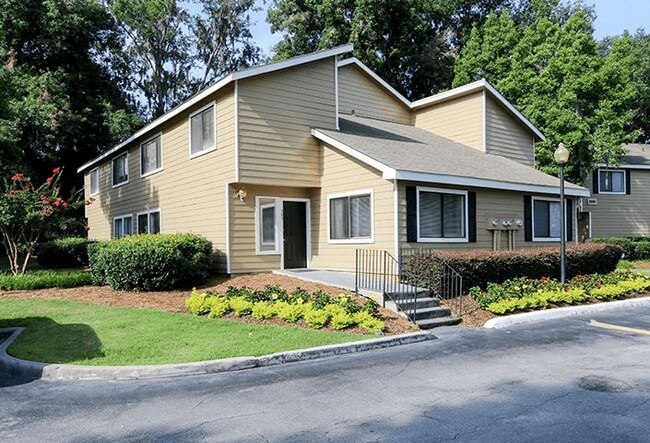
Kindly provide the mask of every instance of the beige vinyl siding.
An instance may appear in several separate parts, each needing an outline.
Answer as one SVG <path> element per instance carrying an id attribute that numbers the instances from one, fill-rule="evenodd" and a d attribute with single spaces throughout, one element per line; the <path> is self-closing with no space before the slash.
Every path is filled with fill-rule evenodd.
<path id="1" fill-rule="evenodd" d="M 353 111 L 356 115 L 405 124 L 410 124 L 410 113 L 407 107 L 397 99 L 382 86 L 354 65 L 347 65 L 339 68 L 338 74 L 339 86 L 339 112 L 350 115 Z"/>
<path id="2" fill-rule="evenodd" d="M 394 251 L 394 198 L 392 181 L 382 179 L 380 172 L 324 144 L 322 150 L 323 174 L 321 188 L 313 190 L 312 207 L 312 255 L 311 267 L 317 269 L 325 269 L 349 271 L 355 271 L 355 251 L 359 248 L 368 248 Z M 353 193 L 357 191 L 372 189 L 373 228 L 374 238 L 374 243 L 353 243 L 335 244 L 329 243 L 328 220 L 329 215 L 328 200 L 328 194 Z"/>
<path id="3" fill-rule="evenodd" d="M 591 212 L 591 237 L 629 236 L 636 237 L 650 237 L 650 170 L 628 170 L 631 174 L 630 195 L 602 194 L 594 194 L 591 173 L 585 186 L 593 192 L 591 198 L 597 199 L 597 205 L 585 205 L 584 210 Z"/>
<path id="4" fill-rule="evenodd" d="M 231 274 L 243 273 L 264 272 L 282 268 L 281 254 L 267 255 L 256 255 L 255 208 L 256 196 L 267 197 L 290 198 L 310 198 L 310 189 L 270 186 L 258 186 L 250 184 L 233 184 L 229 186 L 230 226 L 231 256 Z M 240 189 L 245 189 L 247 195 L 243 202 L 238 198 L 237 193 Z"/>
<path id="5" fill-rule="evenodd" d="M 413 111 L 412 122 L 414 126 L 473 148 L 482 151 L 484 142 L 483 131 L 483 92 L 479 91 L 465 96 L 435 104 Z"/>
<path id="6" fill-rule="evenodd" d="M 161 208 L 161 233 L 193 232 L 204 236 L 213 242 L 214 248 L 225 252 L 226 238 L 225 185 L 234 180 L 234 99 L 233 86 L 220 90 L 216 96 L 217 150 L 189 159 L 189 114 L 209 103 L 215 98 L 203 101 L 165 124 L 162 129 L 162 170 L 145 177 L 140 178 L 140 143 L 153 134 L 148 134 L 128 147 L 129 183 L 112 189 L 111 158 L 100 165 L 100 192 L 93 203 L 86 207 L 86 213 L 90 224 L 89 239 L 109 239 L 112 235 L 113 217 L 132 214 L 134 222 L 134 233 L 136 228 L 136 213 Z M 85 174 L 86 190 L 89 190 L 89 170 Z"/>
<path id="7" fill-rule="evenodd" d="M 492 249 L 493 235 L 487 228 L 488 221 L 495 217 L 501 219 L 519 219 L 524 220 L 524 194 L 518 192 L 475 188 L 468 188 L 450 187 L 438 184 L 434 185 L 399 182 L 399 239 L 401 245 L 407 247 L 439 249 Z M 460 243 L 414 242 L 410 243 L 406 242 L 406 186 L 429 186 L 439 188 L 458 189 L 476 192 L 476 203 L 477 241 Z M 525 241 L 524 226 L 515 233 L 515 248 L 539 247 L 550 245 L 558 245 L 558 242 L 550 243 Z M 502 233 L 501 238 L 500 249 L 507 249 L 507 233 Z M 557 196 L 536 195 L 532 197 L 544 197 L 557 198 Z M 575 215 L 574 217 L 573 237 L 575 240 Z"/>
<path id="8" fill-rule="evenodd" d="M 499 155 L 511 159 L 528 166 L 534 166 L 535 162 L 534 157 L 534 134 L 522 124 L 504 107 L 488 94 L 486 94 L 487 138 L 487 153 Z"/>
<path id="9" fill-rule="evenodd" d="M 335 57 L 332 58 L 242 80 L 238 82 L 239 108 L 239 165 L 241 182 L 264 184 L 280 183 L 292 186 L 318 186 L 320 172 L 318 144 L 311 134 L 311 127 L 319 127 L 332 129 L 336 127 L 335 76 Z"/>

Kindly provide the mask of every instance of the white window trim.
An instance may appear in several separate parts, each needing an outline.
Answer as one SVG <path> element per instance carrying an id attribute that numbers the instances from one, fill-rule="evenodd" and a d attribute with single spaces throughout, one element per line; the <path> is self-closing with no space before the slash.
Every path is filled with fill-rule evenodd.
<path id="1" fill-rule="evenodd" d="M 160 132 L 155 135 L 147 139 L 147 140 L 140 144 L 140 177 L 143 178 L 151 175 L 163 170 L 163 141 L 162 132 Z M 158 168 L 143 174 L 142 169 L 143 171 L 142 156 L 142 150 L 144 146 L 156 138 L 160 138 L 160 165 Z"/>
<path id="2" fill-rule="evenodd" d="M 92 195 L 96 195 L 100 193 L 100 181 L 99 168 L 97 167 L 92 169 L 89 172 L 89 191 L 90 189 L 89 195 L 94 196 Z M 95 171 L 97 174 L 97 190 L 93 193 L 92 186 L 92 176 Z"/>
<path id="3" fill-rule="evenodd" d="M 255 196 L 255 245 L 256 255 L 281 255 L 279 244 L 280 243 L 281 221 L 281 209 L 282 199 L 277 197 L 265 196 Z M 270 202 L 264 205 L 260 205 L 260 200 L 273 200 L 276 209 L 275 212 L 275 219 L 274 223 L 275 229 L 275 246 L 273 250 L 261 250 L 259 245 L 262 245 L 262 235 L 260 223 L 262 218 L 261 211 L 262 207 L 267 207 L 271 205 Z"/>
<path id="4" fill-rule="evenodd" d="M 161 210 L 160 208 L 156 208 L 154 209 L 148 210 L 136 213 L 135 222 L 135 233 L 139 235 L 139 216 L 142 215 L 146 215 L 148 216 L 153 213 L 159 213 L 160 232 L 161 234 L 163 230 L 162 217 Z M 149 223 L 149 217 L 147 217 L 147 226 Z"/>
<path id="5" fill-rule="evenodd" d="M 531 212 L 532 234 L 532 242 L 561 242 L 561 236 L 555 237 L 535 237 L 535 201 L 544 201 L 560 203 L 560 199 L 553 198 L 535 197 L 531 197 Z M 564 220 L 561 220 L 561 224 L 565 222 Z M 562 213 L 560 210 L 560 214 Z M 566 217 L 566 210 L 565 215 Z"/>
<path id="6" fill-rule="evenodd" d="M 422 187 L 418 186 L 416 189 L 416 204 L 417 212 L 416 216 L 417 222 L 417 242 L 428 243 L 465 243 L 469 242 L 468 235 L 469 228 L 468 223 L 469 219 L 468 202 L 468 191 L 450 189 L 440 188 Z M 428 192 L 460 195 L 464 196 L 465 201 L 464 204 L 464 228 L 465 233 L 464 237 L 446 238 L 436 238 L 422 237 L 420 234 L 420 192 Z"/>
<path id="7" fill-rule="evenodd" d="M 129 165 L 128 151 L 113 158 L 111 164 L 111 178 L 112 188 L 116 188 L 128 184 L 130 180 Z M 125 164 L 125 169 L 127 172 L 127 179 L 126 181 L 115 184 L 114 183 L 114 163 L 115 161 L 124 156 L 125 156 L 126 159 Z"/>
<path id="8" fill-rule="evenodd" d="M 328 244 L 370 244 L 375 242 L 374 237 L 374 190 L 371 188 L 347 192 L 331 194 L 327 194 L 327 222 Z M 370 237 L 362 237 L 346 239 L 332 239 L 331 236 L 330 222 L 331 218 L 330 213 L 330 201 L 334 199 L 346 197 L 362 196 L 363 195 L 370 195 Z"/>
<path id="9" fill-rule="evenodd" d="M 597 178 L 598 182 L 597 185 L 598 193 L 608 195 L 625 195 L 627 192 L 627 171 L 620 169 L 602 168 L 598 168 Z M 600 172 L 617 172 L 623 174 L 623 191 L 619 192 L 605 191 L 601 190 L 600 181 Z"/>
<path id="10" fill-rule="evenodd" d="M 216 101 L 211 101 L 211 102 L 193 112 L 189 115 L 188 122 L 188 146 L 189 158 L 192 159 L 204 155 L 217 149 L 218 142 L 217 141 L 218 136 L 217 129 L 217 106 Z M 196 153 L 192 153 L 192 136 L 191 121 L 192 117 L 202 112 L 212 106 L 214 107 L 213 117 L 214 139 L 214 143 L 213 147 L 200 151 Z"/>
<path id="11" fill-rule="evenodd" d="M 133 214 L 122 214 L 124 215 L 119 215 L 113 218 L 112 233 L 112 239 L 117 239 L 118 237 L 115 236 L 115 222 L 120 219 L 123 220 L 127 218 L 131 218 L 131 235 L 133 235 Z M 123 238 L 127 236 L 125 235 L 126 236 L 119 237 L 119 238 Z"/>

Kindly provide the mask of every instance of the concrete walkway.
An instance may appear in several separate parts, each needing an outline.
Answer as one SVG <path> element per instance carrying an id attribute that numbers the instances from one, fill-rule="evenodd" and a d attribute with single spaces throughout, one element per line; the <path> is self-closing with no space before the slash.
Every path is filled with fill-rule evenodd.
<path id="1" fill-rule="evenodd" d="M 275 274 L 284 275 L 310 282 L 319 283 L 353 292 L 355 291 L 355 272 L 332 271 L 305 269 L 292 269 L 290 270 L 281 270 L 273 271 Z M 371 295 L 370 291 L 362 290 L 360 288 L 359 292 L 364 295 Z"/>

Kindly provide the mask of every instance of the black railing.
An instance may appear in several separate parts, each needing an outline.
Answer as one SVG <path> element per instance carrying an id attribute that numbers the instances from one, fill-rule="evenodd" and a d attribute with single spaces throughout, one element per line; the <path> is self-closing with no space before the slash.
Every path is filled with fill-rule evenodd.
<path id="1" fill-rule="evenodd" d="M 462 316 L 463 301 L 462 278 L 453 268 L 432 250 L 403 248 L 400 252 L 400 257 L 396 258 L 387 251 L 382 250 L 360 249 L 356 250 L 356 278 L 355 283 L 357 294 L 361 288 L 381 292 L 384 297 L 384 308 L 386 298 L 396 304 L 398 309 L 404 312 L 411 320 L 415 321 L 417 310 L 417 303 L 419 298 L 433 296 L 445 301 L 458 315 Z"/>

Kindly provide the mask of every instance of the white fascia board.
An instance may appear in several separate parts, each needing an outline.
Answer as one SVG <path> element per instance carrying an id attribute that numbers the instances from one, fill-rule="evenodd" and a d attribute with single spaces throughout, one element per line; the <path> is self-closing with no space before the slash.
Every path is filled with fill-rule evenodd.
<path id="1" fill-rule="evenodd" d="M 311 134 L 316 138 L 338 150 L 339 150 L 364 163 L 382 172 L 384 178 L 388 175 L 394 175 L 396 171 L 384 164 L 362 153 L 327 135 L 312 127 Z"/>
<path id="2" fill-rule="evenodd" d="M 550 194 L 559 194 L 560 190 L 558 186 L 533 185 L 521 183 L 504 182 L 492 180 L 443 174 L 432 174 L 407 171 L 396 171 L 395 176 L 390 176 L 384 175 L 384 178 L 394 178 L 400 180 L 417 181 L 422 182 L 444 184 L 473 187 L 514 191 L 533 193 Z M 565 194 L 569 196 L 590 197 L 590 191 L 585 188 L 565 188 Z"/>
<path id="3" fill-rule="evenodd" d="M 542 142 L 547 138 L 520 112 L 500 93 L 488 82 L 484 78 L 483 79 L 446 91 L 434 95 L 411 103 L 411 109 L 414 110 L 453 98 L 485 89 L 489 92 L 517 118 L 537 136 Z"/>
<path id="4" fill-rule="evenodd" d="M 340 67 L 346 66 L 351 64 L 355 64 L 358 67 L 393 95 L 397 99 L 407 107 L 411 108 L 412 103 L 396 90 L 369 68 L 355 57 L 353 57 L 339 62 L 338 65 Z"/>
<path id="5" fill-rule="evenodd" d="M 599 169 L 607 168 L 608 169 L 631 169 L 646 170 L 650 170 L 650 165 L 643 165 L 627 164 L 623 163 L 623 164 L 614 165 L 610 164 L 609 165 L 605 164 L 598 164 L 597 167 Z"/>
<path id="6" fill-rule="evenodd" d="M 232 73 L 226 76 L 201 92 L 157 119 L 153 121 L 110 150 L 90 161 L 78 168 L 77 172 L 80 173 L 85 170 L 115 153 L 138 138 L 151 131 L 227 85 L 234 80 L 239 80 L 292 67 L 353 51 L 353 44 L 347 44 L 334 48 L 296 57 L 290 59 L 261 66 L 249 68 L 238 72 Z"/>

